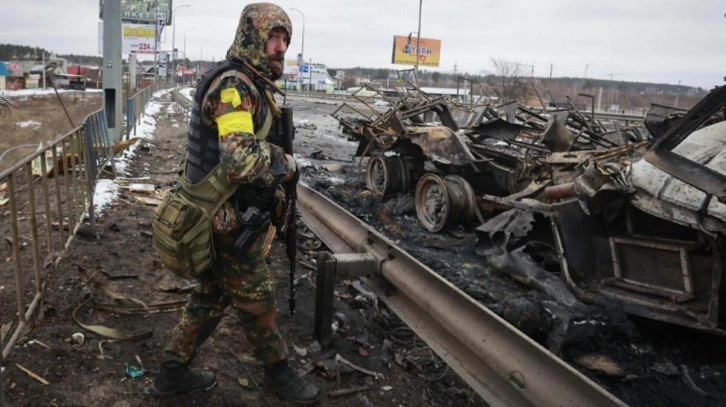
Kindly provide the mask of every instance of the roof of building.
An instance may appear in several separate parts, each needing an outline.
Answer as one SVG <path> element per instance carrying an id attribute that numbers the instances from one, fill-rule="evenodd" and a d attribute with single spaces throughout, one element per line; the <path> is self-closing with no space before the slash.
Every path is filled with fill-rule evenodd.
<path id="1" fill-rule="evenodd" d="M 470 92 L 468 88 L 464 87 L 458 88 L 460 89 L 454 88 L 430 87 L 421 87 L 420 90 L 428 94 L 437 95 L 468 95 Z"/>
<path id="2" fill-rule="evenodd" d="M 39 73 L 43 71 L 44 69 L 44 65 L 40 64 L 37 64 L 31 67 L 30 72 L 37 72 Z"/>

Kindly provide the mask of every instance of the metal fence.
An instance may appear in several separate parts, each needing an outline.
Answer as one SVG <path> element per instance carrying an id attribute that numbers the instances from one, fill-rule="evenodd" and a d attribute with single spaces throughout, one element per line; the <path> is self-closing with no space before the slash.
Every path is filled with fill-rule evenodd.
<path id="1" fill-rule="evenodd" d="M 103 171 L 115 172 L 113 166 L 113 150 L 107 126 L 105 113 L 102 109 L 88 115 L 81 125 L 47 144 L 43 144 L 32 154 L 0 174 L 0 206 L 9 205 L 9 210 L 0 215 L 0 234 L 9 244 L 0 244 L 0 282 L 8 284 L 14 280 L 15 289 L 0 290 L 0 304 L 16 302 L 18 311 L 0 308 L 0 363 L 6 358 L 24 332 L 34 314 L 42 318 L 42 305 L 45 291 L 53 270 L 69 247 L 75 234 L 87 220 L 92 225 L 94 221 L 93 200 L 96 184 Z M 155 89 L 150 87 L 138 92 L 127 101 L 126 130 L 125 139 L 133 131 Z"/>
<path id="2" fill-rule="evenodd" d="M 136 125 L 144 110 L 146 105 L 152 97 L 155 90 L 156 90 L 154 86 L 150 86 L 141 90 L 132 96 L 127 100 L 126 111 L 126 131 L 125 136 L 127 140 L 131 135 L 132 129 L 134 137 L 136 134 Z"/>
<path id="3" fill-rule="evenodd" d="M 193 101 L 188 98 L 177 90 L 172 92 L 172 100 L 179 106 L 181 110 L 183 115 L 188 118 L 193 106 Z"/>

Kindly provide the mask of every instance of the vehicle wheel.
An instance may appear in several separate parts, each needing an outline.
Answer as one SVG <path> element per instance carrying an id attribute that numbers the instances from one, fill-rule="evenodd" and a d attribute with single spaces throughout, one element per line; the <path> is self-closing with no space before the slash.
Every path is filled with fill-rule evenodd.
<path id="1" fill-rule="evenodd" d="M 368 188 L 374 191 L 385 200 L 395 193 L 404 192 L 408 190 L 410 182 L 410 173 L 401 156 L 391 156 L 387 157 L 379 156 L 375 156 L 370 158 L 368 163 L 366 184 Z"/>
<path id="2" fill-rule="evenodd" d="M 427 173 L 420 178 L 417 184 L 415 198 L 417 216 L 420 222 L 425 229 L 431 232 L 439 232 L 447 225 L 451 209 L 451 203 L 449 193 L 444 179 L 435 174 Z"/>

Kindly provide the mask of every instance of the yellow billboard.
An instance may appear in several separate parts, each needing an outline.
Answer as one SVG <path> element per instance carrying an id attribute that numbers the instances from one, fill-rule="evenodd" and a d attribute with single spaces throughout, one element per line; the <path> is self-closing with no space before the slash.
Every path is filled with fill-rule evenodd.
<path id="1" fill-rule="evenodd" d="M 416 65 L 417 47 L 417 39 L 419 42 L 418 50 L 419 62 L 419 66 L 438 67 L 440 62 L 441 40 L 425 38 L 418 38 L 412 35 L 406 36 L 394 36 L 392 59 L 392 64 L 412 65 Z"/>

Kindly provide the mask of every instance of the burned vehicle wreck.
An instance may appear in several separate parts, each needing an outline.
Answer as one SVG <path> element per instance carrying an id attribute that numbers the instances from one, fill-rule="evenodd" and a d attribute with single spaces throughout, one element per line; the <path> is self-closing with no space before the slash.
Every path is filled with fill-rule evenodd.
<path id="1" fill-rule="evenodd" d="M 431 97 L 412 86 L 396 100 L 383 96 L 392 108 L 385 112 L 373 111 L 366 113 L 356 110 L 364 119 L 357 122 L 343 119 L 337 110 L 335 115 L 348 135 L 360 141 L 356 156 L 369 157 L 366 184 L 382 201 L 398 194 L 415 194 L 416 214 L 422 227 L 435 234 L 455 225 L 476 228 L 477 254 L 485 256 L 489 265 L 509 274 L 516 280 L 543 291 L 570 308 L 585 303 L 614 306 L 634 315 L 726 335 L 726 310 L 721 299 L 726 293 L 721 276 L 726 249 L 726 89 L 716 88 L 689 111 L 654 105 L 645 121 L 635 124 L 603 123 L 574 109 L 535 111 L 515 103 L 493 104 L 489 101 L 465 105 Z"/>
<path id="2" fill-rule="evenodd" d="M 487 194 L 504 197 L 514 194 L 528 196 L 541 191 L 545 186 L 555 183 L 571 181 L 575 174 L 573 156 L 560 154 L 572 152 L 577 159 L 591 155 L 610 154 L 615 150 L 633 150 L 632 141 L 638 142 L 641 138 L 638 128 L 631 126 L 606 126 L 593 118 L 584 116 L 575 109 L 538 112 L 514 102 L 501 103 L 488 97 L 464 103 L 444 97 L 432 97 L 410 83 L 394 99 L 369 86 L 365 87 L 392 108 L 382 113 L 366 99 L 353 94 L 362 107 L 344 103 L 332 114 L 340 123 L 350 138 L 359 142 L 356 157 L 370 157 L 366 175 L 367 188 L 385 200 L 396 194 L 414 192 L 417 216 L 424 229 L 436 233 L 452 225 L 466 224 L 475 219 L 482 221 L 492 209 L 491 203 L 479 198 Z M 352 119 L 343 115 L 347 109 L 358 116 Z"/>
<path id="3" fill-rule="evenodd" d="M 495 218 L 477 228 L 482 242 L 482 252 L 492 264 L 512 273 L 516 279 L 542 287 L 543 270 L 556 271 L 576 298 L 584 302 L 617 307 L 631 314 L 721 334 L 726 333 L 723 298 L 726 293 L 722 280 L 722 267 L 726 254 L 726 125 L 722 111 L 726 104 L 726 89 L 716 88 L 683 117 L 674 121 L 654 138 L 645 155 L 620 155 L 604 161 L 589 157 L 577 164 L 579 174 L 573 181 L 547 187 L 538 200 L 495 199 L 509 208 L 505 222 Z M 556 256 L 541 256 L 543 246 Z"/>
<path id="4" fill-rule="evenodd" d="M 643 158 L 631 163 L 621 163 L 620 168 L 597 168 L 593 161 L 571 185 L 576 198 L 551 204 L 550 217 L 563 277 L 577 296 L 584 301 L 602 304 L 619 304 L 629 313 L 723 334 L 726 330 L 726 311 L 722 299 L 726 292 L 722 279 L 722 267 L 726 253 L 726 125 L 722 112 L 726 104 L 726 88 L 721 87 L 714 90 L 677 122 L 657 138 Z"/>

